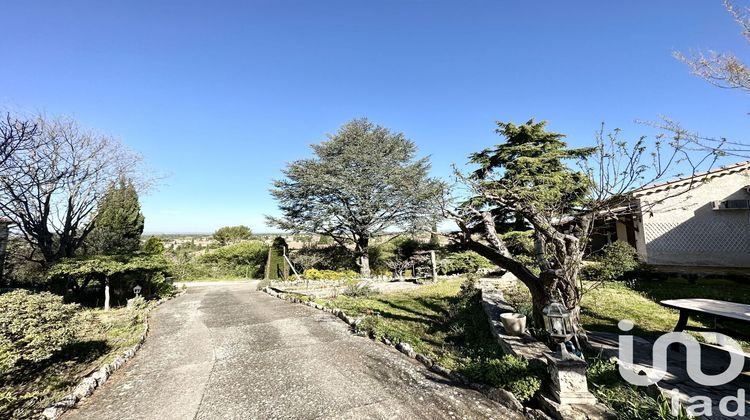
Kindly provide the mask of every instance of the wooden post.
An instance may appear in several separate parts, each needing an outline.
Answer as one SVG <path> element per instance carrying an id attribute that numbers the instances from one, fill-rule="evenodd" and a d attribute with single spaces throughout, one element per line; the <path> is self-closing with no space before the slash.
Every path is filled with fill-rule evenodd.
<path id="1" fill-rule="evenodd" d="M 435 252 L 434 250 L 430 250 L 430 256 L 432 272 L 432 276 L 433 282 L 437 282 L 437 278 L 436 257 Z"/>

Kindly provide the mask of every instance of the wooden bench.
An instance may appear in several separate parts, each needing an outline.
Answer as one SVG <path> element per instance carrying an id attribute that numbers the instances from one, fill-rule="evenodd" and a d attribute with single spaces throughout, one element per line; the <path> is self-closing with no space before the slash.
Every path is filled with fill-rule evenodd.
<path id="1" fill-rule="evenodd" d="M 659 303 L 664 306 L 670 308 L 679 310 L 680 314 L 678 322 L 674 329 L 675 332 L 680 332 L 687 329 L 698 331 L 712 331 L 719 332 L 717 320 L 723 319 L 750 323 L 750 305 L 710 299 L 694 298 L 684 299 L 664 300 Z M 687 326 L 689 315 L 707 315 L 713 317 L 717 328 L 711 329 L 692 327 Z"/>

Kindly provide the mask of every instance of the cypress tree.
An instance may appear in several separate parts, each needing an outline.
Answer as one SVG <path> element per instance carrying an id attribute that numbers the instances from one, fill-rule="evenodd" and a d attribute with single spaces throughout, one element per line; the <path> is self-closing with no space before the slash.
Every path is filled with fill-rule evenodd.
<path id="1" fill-rule="evenodd" d="M 132 182 L 128 179 L 122 177 L 109 188 L 99 206 L 95 220 L 95 226 L 89 237 L 90 250 L 98 254 L 128 254 L 140 249 L 140 240 L 144 227 L 144 217 L 141 211 L 137 192 Z"/>

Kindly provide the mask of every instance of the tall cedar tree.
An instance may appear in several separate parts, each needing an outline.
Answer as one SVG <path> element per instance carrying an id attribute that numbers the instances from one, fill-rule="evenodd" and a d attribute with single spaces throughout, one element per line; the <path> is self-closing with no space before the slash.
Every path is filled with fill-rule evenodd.
<path id="1" fill-rule="evenodd" d="M 404 229 L 429 228 L 440 214 L 434 200 L 442 195 L 443 183 L 428 177 L 429 165 L 428 158 L 415 159 L 416 145 L 401 133 L 393 133 L 387 128 L 373 124 L 366 119 L 357 119 L 347 123 L 325 141 L 312 147 L 315 157 L 291 162 L 284 171 L 285 179 L 275 181 L 271 192 L 278 202 L 283 217 L 268 217 L 269 223 L 286 231 L 312 233 L 330 237 L 342 246 L 353 246 L 361 274 L 367 278 L 370 274 L 368 250 L 372 237 L 390 228 Z"/>
<path id="2" fill-rule="evenodd" d="M 141 211 L 137 192 L 132 182 L 125 178 L 120 178 L 117 182 L 110 186 L 99 206 L 95 221 L 94 229 L 90 235 L 89 242 L 91 249 L 94 253 L 111 255 L 116 254 L 126 254 L 134 252 L 140 249 L 140 240 L 144 227 L 144 217 Z"/>
<path id="3" fill-rule="evenodd" d="M 594 153 L 594 148 L 569 149 L 563 139 L 563 134 L 545 131 L 545 122 L 536 123 L 532 120 L 522 125 L 499 122 L 496 132 L 505 138 L 505 142 L 470 156 L 470 162 L 479 168 L 467 176 L 460 175 L 475 195 L 458 208 L 463 217 L 454 217 L 464 232 L 462 238 L 465 245 L 516 275 L 530 289 L 533 298 L 536 321 L 540 321 L 542 308 L 553 300 L 563 303 L 577 315 L 581 294 L 576 280 L 581 267 L 585 244 L 593 218 L 591 213 L 585 211 L 592 183 L 585 173 L 573 170 L 565 164 L 566 160 L 584 158 Z M 531 262 L 513 255 L 509 250 L 510 246 L 497 231 L 498 215 L 506 218 L 508 214 L 514 215 L 519 225 L 532 227 L 534 240 L 534 257 Z M 480 231 L 482 240 L 473 239 L 471 233 Z"/>

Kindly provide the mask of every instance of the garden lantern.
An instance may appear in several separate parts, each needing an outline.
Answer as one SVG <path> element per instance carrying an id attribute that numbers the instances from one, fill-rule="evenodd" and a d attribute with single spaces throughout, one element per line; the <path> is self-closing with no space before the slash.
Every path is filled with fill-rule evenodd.
<path id="1" fill-rule="evenodd" d="M 542 312 L 545 325 L 545 328 L 553 339 L 559 342 L 565 342 L 571 339 L 574 335 L 570 312 L 561 304 L 557 302 L 553 302 L 545 307 Z"/>
<path id="2" fill-rule="evenodd" d="M 136 297 L 139 297 L 142 290 L 142 287 L 140 285 L 136 285 L 133 289 L 133 291 Z"/>

